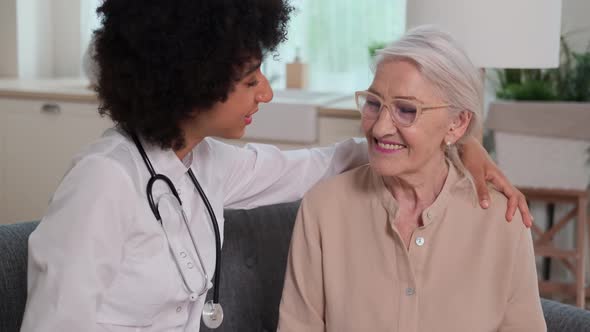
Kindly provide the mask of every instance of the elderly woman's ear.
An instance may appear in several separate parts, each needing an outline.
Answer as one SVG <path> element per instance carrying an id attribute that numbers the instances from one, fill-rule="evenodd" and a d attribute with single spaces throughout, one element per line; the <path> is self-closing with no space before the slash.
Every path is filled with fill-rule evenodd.
<path id="1" fill-rule="evenodd" d="M 444 143 L 448 145 L 450 144 L 454 144 L 462 138 L 466 133 L 473 117 L 473 113 L 468 111 L 462 111 L 457 114 L 452 116 Z"/>

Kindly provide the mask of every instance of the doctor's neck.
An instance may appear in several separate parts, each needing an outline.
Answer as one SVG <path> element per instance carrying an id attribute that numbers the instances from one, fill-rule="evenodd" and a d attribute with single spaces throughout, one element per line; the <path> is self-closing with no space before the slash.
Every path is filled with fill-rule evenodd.
<path id="1" fill-rule="evenodd" d="M 200 143 L 207 135 L 204 134 L 205 130 L 199 126 L 199 120 L 198 122 L 195 116 L 193 119 L 187 120 L 180 124 L 180 128 L 183 134 L 184 144 L 180 149 L 175 149 L 174 151 L 175 153 L 181 161 Z"/>
<path id="2" fill-rule="evenodd" d="M 196 146 L 204 139 L 204 137 L 196 138 L 192 138 L 185 137 L 185 144 L 182 148 L 178 150 L 174 150 L 174 151 L 178 158 L 182 161 L 193 149 Z"/>

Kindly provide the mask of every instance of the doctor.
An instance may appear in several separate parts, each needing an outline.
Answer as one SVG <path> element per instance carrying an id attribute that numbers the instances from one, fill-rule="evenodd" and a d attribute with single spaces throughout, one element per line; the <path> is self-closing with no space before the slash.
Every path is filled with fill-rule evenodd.
<path id="1" fill-rule="evenodd" d="M 99 68 L 97 85 L 101 114 L 108 116 L 118 125 L 77 155 L 54 195 L 44 218 L 29 239 L 28 295 L 22 331 L 198 331 L 201 319 L 215 327 L 222 320 L 218 302 L 204 303 L 207 290 L 214 287 L 217 252 L 223 242 L 223 208 L 246 208 L 300 199 L 307 189 L 321 179 L 367 162 L 366 144 L 363 140 L 351 139 L 331 147 L 284 152 L 267 145 L 250 145 L 240 148 L 224 144 L 209 137 L 240 138 L 258 110 L 258 104 L 270 102 L 273 95 L 269 83 L 260 70 L 261 59 L 286 38 L 287 23 L 292 9 L 285 0 L 198 1 L 194 0 L 105 0 L 98 10 L 103 24 L 95 33 L 95 60 Z M 526 225 L 531 223 L 524 196 L 506 181 L 476 140 L 472 139 L 464 148 L 463 159 L 476 178 L 483 207 L 489 202 L 485 179 L 499 188 L 510 199 L 506 216 L 509 221 L 516 209 L 520 209 Z"/>

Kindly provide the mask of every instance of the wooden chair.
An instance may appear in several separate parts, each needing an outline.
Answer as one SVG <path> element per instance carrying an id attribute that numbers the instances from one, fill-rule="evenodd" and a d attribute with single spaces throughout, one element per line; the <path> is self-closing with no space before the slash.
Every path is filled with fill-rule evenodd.
<path id="1" fill-rule="evenodd" d="M 532 230 L 534 237 L 535 255 L 556 259 L 574 275 L 574 284 L 564 283 L 548 280 L 539 280 L 540 294 L 545 295 L 555 293 L 567 294 L 575 297 L 577 306 L 584 309 L 587 290 L 585 285 L 586 239 L 585 227 L 588 220 L 587 212 L 588 202 L 588 191 L 535 188 L 520 188 L 520 189 L 529 201 L 540 201 L 551 204 L 562 203 L 567 203 L 575 205 L 566 215 L 553 225 L 549 225 L 545 231 L 533 223 Z M 577 219 L 575 248 L 568 250 L 557 248 L 552 241 L 556 234 L 569 223 Z"/>

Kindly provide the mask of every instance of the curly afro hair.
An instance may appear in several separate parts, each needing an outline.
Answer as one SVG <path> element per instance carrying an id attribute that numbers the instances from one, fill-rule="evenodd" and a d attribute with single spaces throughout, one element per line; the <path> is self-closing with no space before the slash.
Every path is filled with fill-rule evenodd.
<path id="1" fill-rule="evenodd" d="M 107 115 L 124 130 L 136 132 L 149 142 L 164 148 L 181 149 L 185 144 L 180 124 L 184 120 L 192 117 L 196 112 L 209 110 L 214 103 L 225 101 L 241 76 L 245 65 L 254 59 L 259 60 L 268 52 L 275 52 L 277 45 L 286 40 L 287 25 L 293 8 L 287 0 L 105 0 L 97 10 L 103 25 L 94 32 L 95 51 L 94 58 L 99 68 L 97 90 L 101 104 L 99 110 L 102 115 Z"/>

